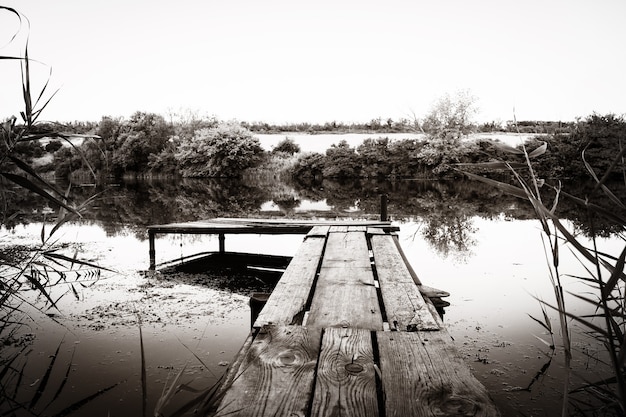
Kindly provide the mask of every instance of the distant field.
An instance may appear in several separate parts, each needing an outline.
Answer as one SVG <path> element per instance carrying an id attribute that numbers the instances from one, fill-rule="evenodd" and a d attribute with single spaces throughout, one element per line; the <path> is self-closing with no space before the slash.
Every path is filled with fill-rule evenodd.
<path id="1" fill-rule="evenodd" d="M 304 134 L 300 132 L 286 133 L 278 134 L 256 134 L 254 135 L 260 142 L 263 148 L 268 151 L 272 149 L 282 140 L 288 137 L 294 140 L 301 148 L 302 152 L 316 152 L 323 153 L 334 144 L 344 140 L 352 147 L 358 147 L 365 139 L 372 138 L 382 138 L 387 137 L 391 140 L 412 139 L 422 139 L 426 136 L 424 134 L 402 133 L 383 133 L 377 134 L 373 133 L 367 134 L 360 133 L 348 134 Z M 466 140 L 474 140 L 480 138 L 487 138 L 505 143 L 511 146 L 515 146 L 532 137 L 539 136 L 535 134 L 496 133 L 482 133 L 469 135 Z"/>

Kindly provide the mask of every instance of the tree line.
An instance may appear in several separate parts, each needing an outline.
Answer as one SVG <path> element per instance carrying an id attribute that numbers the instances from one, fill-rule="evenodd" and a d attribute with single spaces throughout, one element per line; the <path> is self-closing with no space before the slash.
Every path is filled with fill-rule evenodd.
<path id="1" fill-rule="evenodd" d="M 457 169 L 458 164 L 472 164 L 498 160 L 505 155 L 491 140 L 467 140 L 467 134 L 476 132 L 476 126 L 472 121 L 474 102 L 471 97 L 460 95 L 455 97 L 444 96 L 419 123 L 424 135 L 419 139 L 389 140 L 384 133 L 374 135 L 355 148 L 344 141 L 337 142 L 323 153 L 302 153 L 297 143 L 288 136 L 268 153 L 262 148 L 250 125 L 234 121 L 221 121 L 214 117 L 199 117 L 193 114 L 168 120 L 158 114 L 137 112 L 128 119 L 105 117 L 97 124 L 74 124 L 76 130 L 89 129 L 83 141 L 68 145 L 59 139 L 21 142 L 16 150 L 25 159 L 32 162 L 39 158 L 42 162 L 34 165 L 41 172 L 49 172 L 57 177 L 93 177 L 97 182 L 126 177 L 239 177 L 250 169 L 288 175 L 303 181 L 311 181 L 328 178 L 448 178 L 460 175 Z M 535 162 L 538 174 L 546 178 L 573 178 L 587 174 L 586 163 L 603 172 L 608 168 L 613 155 L 620 152 L 626 133 L 626 122 L 622 116 L 594 114 L 549 134 L 539 135 L 526 146 L 539 146 L 539 142 L 546 143 L 546 153 Z M 43 137 L 51 127 L 41 124 L 36 133 Z M 581 159 L 584 150 L 585 160 Z"/>

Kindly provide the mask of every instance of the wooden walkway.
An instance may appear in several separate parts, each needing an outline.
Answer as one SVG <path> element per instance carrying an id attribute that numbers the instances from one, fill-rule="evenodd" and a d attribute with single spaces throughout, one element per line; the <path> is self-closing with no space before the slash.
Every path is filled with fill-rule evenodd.
<path id="1" fill-rule="evenodd" d="M 433 292 L 423 287 L 404 258 L 395 236 L 389 232 L 389 225 L 350 225 L 307 225 L 308 233 L 253 325 L 250 335 L 229 369 L 220 391 L 221 400 L 217 407 L 215 416 L 353 416 L 357 417 L 452 416 L 498 416 L 498 412 L 485 389 L 475 378 L 456 350 L 432 302 L 421 294 Z"/>

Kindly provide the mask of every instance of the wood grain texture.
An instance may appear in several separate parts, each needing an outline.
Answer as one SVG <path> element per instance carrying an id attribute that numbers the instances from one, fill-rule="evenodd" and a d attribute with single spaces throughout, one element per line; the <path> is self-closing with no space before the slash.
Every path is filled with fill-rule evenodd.
<path id="1" fill-rule="evenodd" d="M 269 297 L 265 306 L 252 326 L 258 328 L 271 324 L 282 325 L 300 324 L 304 313 L 323 252 L 326 238 L 321 237 L 309 237 L 302 244 Z"/>
<path id="2" fill-rule="evenodd" d="M 432 416 L 470 416 L 493 417 L 500 415 L 484 387 L 471 373 L 468 366 L 464 363 L 447 332 L 443 331 L 428 332 L 376 332 L 385 403 L 385 417 Z"/>
<path id="3" fill-rule="evenodd" d="M 372 271 L 365 233 L 349 232 L 332 232 L 328 235 L 325 253 L 311 304 L 307 325 L 311 327 L 351 327 L 375 330 L 382 330 L 383 323 L 378 298 L 374 284 L 374 276 Z"/>
<path id="4" fill-rule="evenodd" d="M 391 235 L 372 235 L 370 239 L 379 282 L 388 322 L 391 329 L 403 331 L 430 330 L 439 330 L 440 326 L 428 307 L 412 277 L 403 259 L 398 251 Z"/>
<path id="5" fill-rule="evenodd" d="M 315 390 L 312 407 L 311 416 L 372 417 L 378 416 L 378 406 L 371 332 L 363 329 L 351 329 L 329 328 L 324 331 L 320 353 Z"/>
<path id="6" fill-rule="evenodd" d="M 279 327 L 270 326 L 261 329 L 247 351 L 235 377 L 231 385 L 225 393 L 215 416 L 278 416 L 290 417 L 307 415 L 314 384 L 315 371 L 319 351 L 321 331 L 308 329 L 300 326 L 287 326 Z"/>

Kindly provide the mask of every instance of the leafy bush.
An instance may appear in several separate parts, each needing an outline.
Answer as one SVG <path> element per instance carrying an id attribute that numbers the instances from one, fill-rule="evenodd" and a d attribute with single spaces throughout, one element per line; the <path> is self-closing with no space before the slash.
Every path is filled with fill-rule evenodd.
<path id="1" fill-rule="evenodd" d="M 349 146 L 349 145 L 345 140 L 341 140 L 337 145 L 333 144 L 326 152 L 326 158 L 323 171 L 323 176 L 331 178 L 350 178 L 359 177 L 361 169 L 358 156 L 355 149 Z"/>
<path id="2" fill-rule="evenodd" d="M 217 127 L 200 129 L 190 138 L 182 138 L 175 156 L 179 163 L 182 175 L 186 177 L 239 177 L 245 169 L 253 167 L 259 164 L 264 154 L 259 142 L 249 131 L 236 122 L 220 122 Z"/>
<path id="3" fill-rule="evenodd" d="M 277 144 L 272 151 L 273 154 L 280 153 L 291 155 L 301 152 L 301 147 L 297 144 L 296 144 L 294 140 L 288 137 L 286 137 Z"/>
<path id="4" fill-rule="evenodd" d="M 392 170 L 392 161 L 390 161 L 389 142 L 389 138 L 381 138 L 377 139 L 366 139 L 357 149 L 360 159 L 362 169 L 361 170 L 362 175 L 366 177 L 388 177 Z"/>
<path id="5" fill-rule="evenodd" d="M 57 140 L 51 140 L 46 146 L 45 144 L 45 148 L 44 148 L 46 152 L 53 153 L 60 149 L 63 146 L 61 142 Z"/>
<path id="6" fill-rule="evenodd" d="M 422 141 L 411 139 L 406 139 L 399 141 L 395 141 L 390 144 L 388 152 L 392 168 L 390 174 L 393 177 L 403 178 L 416 177 L 420 171 L 421 165 L 416 157 L 417 154 L 424 145 Z"/>
<path id="7" fill-rule="evenodd" d="M 163 150 L 173 133 L 172 127 L 166 122 L 162 116 L 151 113 L 136 112 L 115 139 L 114 156 L 112 162 L 117 174 L 128 171 L 135 172 L 143 172 L 148 170 L 148 164 L 150 155 L 157 154 Z"/>
<path id="8" fill-rule="evenodd" d="M 534 162 L 533 167 L 542 178 L 586 178 L 590 172 L 588 167 L 593 167 L 593 172 L 602 173 L 610 178 L 616 178 L 622 175 L 622 166 L 613 163 L 615 156 L 619 154 L 626 145 L 626 122 L 623 117 L 609 114 L 603 116 L 594 114 L 570 127 L 568 133 L 562 133 L 564 129 L 556 129 L 553 134 L 532 139 L 526 144 L 532 148 L 540 142 L 547 142 L 547 151 L 540 160 Z"/>
<path id="9" fill-rule="evenodd" d="M 306 178 L 309 179 L 320 178 L 322 177 L 325 165 L 325 156 L 319 153 L 306 153 L 299 156 L 290 170 L 291 175 L 296 179 L 302 179 Z"/>

